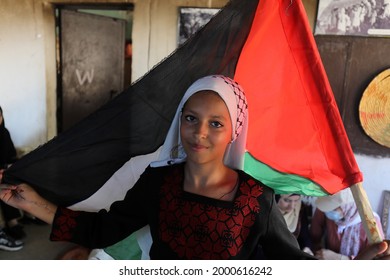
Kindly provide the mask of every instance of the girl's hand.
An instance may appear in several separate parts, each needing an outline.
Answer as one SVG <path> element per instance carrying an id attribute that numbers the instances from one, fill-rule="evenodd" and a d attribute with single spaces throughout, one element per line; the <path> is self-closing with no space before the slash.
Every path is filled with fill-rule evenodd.
<path id="1" fill-rule="evenodd" d="M 4 169 L 0 169 L 0 182 L 1 182 L 3 177 Z"/>
<path id="2" fill-rule="evenodd" d="M 50 224 L 52 223 L 57 206 L 48 201 L 39 195 L 32 187 L 27 184 L 22 184 L 15 186 L 2 184 L 0 190 L 0 199 L 6 203 L 14 207 L 25 211 L 30 213 L 40 219 Z"/>
<path id="3" fill-rule="evenodd" d="M 374 259 L 383 260 L 390 260 L 390 240 L 386 240 L 379 243 L 373 244 L 368 245 L 365 249 L 361 251 L 355 259 L 360 260 L 376 260 Z"/>
<path id="4" fill-rule="evenodd" d="M 28 194 L 33 189 L 27 185 L 23 185 L 23 184 L 18 186 L 12 185 L 1 184 L 0 191 L 0 199 L 6 203 L 14 207 L 19 209 L 26 210 L 25 208 L 27 207 L 26 199 L 29 195 Z"/>

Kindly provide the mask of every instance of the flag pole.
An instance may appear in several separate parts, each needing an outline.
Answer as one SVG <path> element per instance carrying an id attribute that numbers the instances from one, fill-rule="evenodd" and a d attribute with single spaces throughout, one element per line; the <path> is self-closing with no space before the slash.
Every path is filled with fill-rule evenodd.
<path id="1" fill-rule="evenodd" d="M 350 187 L 356 204 L 366 233 L 370 244 L 377 243 L 384 241 L 375 218 L 369 201 L 361 182 L 351 185 Z"/>

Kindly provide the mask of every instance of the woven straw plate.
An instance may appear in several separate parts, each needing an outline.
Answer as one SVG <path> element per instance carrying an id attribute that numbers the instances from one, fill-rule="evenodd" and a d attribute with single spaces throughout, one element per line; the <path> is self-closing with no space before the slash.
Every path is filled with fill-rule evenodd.
<path id="1" fill-rule="evenodd" d="M 373 79 L 364 92 L 359 107 L 359 113 L 360 121 L 365 132 L 369 136 L 375 141 L 383 146 L 390 147 L 390 69 L 387 69 L 379 74 Z"/>

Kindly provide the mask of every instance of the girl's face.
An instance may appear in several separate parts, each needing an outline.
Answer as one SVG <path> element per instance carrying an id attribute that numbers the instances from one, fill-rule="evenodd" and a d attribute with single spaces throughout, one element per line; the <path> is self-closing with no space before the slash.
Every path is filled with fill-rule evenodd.
<path id="1" fill-rule="evenodd" d="M 225 151 L 228 144 L 232 138 L 232 125 L 229 112 L 225 103 L 219 95 L 212 91 L 201 91 L 190 97 L 184 106 L 181 119 L 180 133 L 183 147 L 187 155 L 187 161 L 191 161 L 200 164 L 213 162 L 222 164 Z"/>
<path id="2" fill-rule="evenodd" d="M 300 201 L 300 196 L 298 195 L 291 195 L 293 196 L 287 195 L 281 195 L 279 200 L 278 202 L 278 206 L 281 211 L 283 214 L 290 213 L 296 206 Z"/>

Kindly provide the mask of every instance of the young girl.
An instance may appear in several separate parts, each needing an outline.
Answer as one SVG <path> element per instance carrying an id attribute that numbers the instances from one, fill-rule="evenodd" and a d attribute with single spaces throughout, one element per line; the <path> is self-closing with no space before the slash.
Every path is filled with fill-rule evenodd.
<path id="1" fill-rule="evenodd" d="M 311 241 L 309 231 L 309 224 L 308 215 L 306 207 L 303 203 L 300 194 L 291 193 L 293 194 L 286 194 L 276 195 L 275 198 L 279 209 L 286 222 L 287 226 L 290 231 L 296 238 L 301 249 L 307 253 L 313 255 L 313 252 L 311 250 Z"/>
<path id="2" fill-rule="evenodd" d="M 28 185 L 23 184 L 1 191 L 0 196 L 4 201 L 30 212 L 39 218 L 52 224 L 51 240 L 71 241 L 90 248 L 102 248 L 116 243 L 142 227 L 149 225 L 152 238 L 152 243 L 149 255 L 151 259 L 250 259 L 263 254 L 267 259 L 306 259 L 312 257 L 300 250 L 296 240 L 287 227 L 281 214 L 274 201 L 274 194 L 272 190 L 242 171 L 247 128 L 247 103 L 241 87 L 234 81 L 224 76 L 214 75 L 199 79 L 188 89 L 179 105 L 158 160 L 148 167 L 122 201 L 113 202 L 109 211 L 102 210 L 97 213 L 74 211 L 54 205 L 41 197 Z"/>

